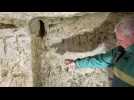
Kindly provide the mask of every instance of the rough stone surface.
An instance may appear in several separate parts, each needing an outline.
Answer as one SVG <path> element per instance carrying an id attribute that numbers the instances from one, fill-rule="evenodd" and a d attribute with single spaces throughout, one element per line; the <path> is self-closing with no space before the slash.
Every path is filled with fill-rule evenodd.
<path id="1" fill-rule="evenodd" d="M 31 60 L 31 51 L 30 36 L 27 35 L 28 31 L 26 29 L 22 28 L 17 31 L 10 29 L 6 29 L 0 30 L 0 46 L 1 44 L 0 53 L 0 72 L 1 70 L 0 74 L 1 78 L 0 79 L 1 83 L 0 86 L 32 86 L 32 81 Z"/>
<path id="2" fill-rule="evenodd" d="M 33 58 L 33 65 L 35 72 L 35 80 L 40 80 L 41 83 L 37 83 L 37 81 L 34 82 L 35 86 L 74 86 L 108 86 L 107 75 L 108 74 L 106 71 L 96 74 L 96 70 L 92 69 L 84 69 L 83 71 L 77 70 L 75 72 L 71 73 L 66 71 L 66 67 L 63 63 L 65 58 L 71 58 L 75 59 L 77 57 L 81 57 L 87 55 L 93 55 L 93 52 L 89 52 L 92 50 L 98 47 L 99 44 L 96 41 L 99 36 L 95 38 L 95 37 L 97 33 L 92 33 L 93 29 L 97 27 L 104 22 L 109 14 L 110 13 L 99 13 L 95 14 L 85 14 L 81 16 L 75 16 L 66 18 L 60 17 L 39 17 L 31 20 L 30 27 L 32 35 L 35 38 L 31 39 L 38 44 L 33 44 L 32 48 L 33 47 L 37 49 L 32 49 L 33 54 L 36 54 L 36 57 Z M 44 22 L 47 33 L 46 37 L 44 37 L 44 40 L 39 39 L 38 35 L 39 33 L 40 25 L 39 20 L 41 20 Z M 99 49 L 95 54 L 100 53 L 105 49 L 103 48 Z M 46 45 L 47 49 L 43 49 L 44 45 Z M 102 40 L 98 40 L 101 44 Z M 86 52 L 87 53 L 82 53 L 82 52 Z"/>
<path id="3" fill-rule="evenodd" d="M 64 59 L 69 58 L 75 59 L 79 57 L 79 58 L 87 56 L 94 56 L 92 55 L 103 53 L 112 48 L 116 46 L 115 43 L 114 27 L 117 22 L 124 16 L 129 15 L 133 15 L 133 13 L 126 13 L 128 12 L 120 13 L 98 12 L 55 12 L 0 12 L 0 46 L 1 44 L 0 51 L 0 87 L 6 86 L 7 87 L 16 86 L 20 87 L 27 86 L 46 86 L 50 87 L 53 86 L 58 87 L 69 86 L 74 87 L 79 86 L 83 87 L 84 86 L 95 87 L 110 86 L 110 81 L 109 83 L 108 78 L 109 72 L 105 69 L 100 70 L 98 69 L 77 69 L 73 72 L 68 72 L 64 63 Z M 45 31 L 43 34 L 43 28 L 40 32 L 40 26 L 39 19 L 44 23 Z"/>

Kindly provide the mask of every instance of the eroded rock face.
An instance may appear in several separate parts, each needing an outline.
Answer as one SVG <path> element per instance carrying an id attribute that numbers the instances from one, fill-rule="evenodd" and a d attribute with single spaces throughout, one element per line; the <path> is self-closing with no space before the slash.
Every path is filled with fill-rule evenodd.
<path id="1" fill-rule="evenodd" d="M 33 74 L 31 74 L 35 71 L 32 72 L 32 64 L 31 66 L 32 60 L 32 55 L 31 48 L 32 50 L 31 42 L 31 38 L 32 38 L 29 32 L 28 25 L 28 24 L 32 17 L 33 18 L 39 16 L 45 16 L 43 15 L 51 16 L 55 16 L 60 15 L 60 12 L 58 15 L 57 13 L 53 14 L 49 12 L 45 13 L 35 12 L 36 13 L 26 12 L 16 12 L 18 13 L 10 12 L 1 12 L 0 17 L 0 46 L 1 44 L 0 51 L 0 86 L 33 86 Z M 64 14 L 62 12 L 61 15 L 63 15 Z M 41 60 L 39 59 L 38 59 L 36 60 Z M 39 81 L 37 80 L 36 80 L 37 82 Z M 68 15 L 66 14 L 65 14 L 64 15 Z"/>
<path id="2" fill-rule="evenodd" d="M 108 74 L 105 70 L 103 73 L 97 74 L 94 71 L 96 70 L 87 69 L 83 71 L 80 71 L 76 70 L 76 72 L 72 73 L 66 72 L 65 67 L 66 67 L 63 63 L 65 58 L 71 58 L 75 59 L 77 57 L 82 57 L 89 55 L 89 56 L 93 54 L 92 52 L 90 51 L 92 51 L 98 47 L 100 45 L 105 43 L 104 38 L 110 37 L 112 36 L 111 40 L 114 40 L 115 40 L 114 35 L 112 31 L 113 25 L 111 25 L 111 31 L 106 33 L 110 35 L 108 37 L 106 34 L 100 27 L 104 27 L 109 25 L 111 23 L 105 22 L 107 18 L 109 15 L 109 13 L 96 13 L 92 14 L 85 14 L 81 16 L 76 16 L 64 18 L 62 17 L 39 17 L 31 20 L 30 25 L 31 33 L 34 38 L 32 39 L 34 42 L 38 40 L 38 44 L 32 46 L 37 49 L 35 50 L 37 51 L 31 51 L 35 53 L 34 54 L 38 55 L 39 62 L 35 57 L 32 59 L 34 63 L 32 66 L 34 69 L 38 69 L 39 71 L 34 73 L 36 78 L 37 75 L 39 80 L 40 79 L 42 83 L 39 85 L 44 86 L 108 86 L 109 84 L 107 80 L 107 74 Z M 46 32 L 46 34 L 43 39 L 39 37 L 40 27 L 40 20 L 43 21 Z M 95 53 L 94 54 L 100 53 L 106 49 L 102 49 Z M 39 83 L 35 82 L 35 83 L 37 87 Z M 98 34 L 101 33 L 101 36 L 96 34 Z M 46 46 L 46 49 L 42 48 Z M 114 45 L 114 41 L 113 42 L 113 47 Z M 34 50 L 36 49 L 31 49 Z M 103 78 L 100 77 L 102 76 Z M 98 82 L 101 81 L 103 82 Z"/>
<path id="3" fill-rule="evenodd" d="M 39 77 L 37 78 L 41 80 L 40 86 L 74 86 L 72 87 L 79 86 L 109 86 L 110 84 L 108 78 L 109 74 L 107 70 L 89 69 L 77 70 L 73 73 L 67 72 L 65 67 L 66 67 L 63 63 L 65 58 L 70 58 L 74 59 L 80 57 L 92 56 L 96 54 L 103 53 L 108 50 L 116 46 L 116 40 L 114 32 L 114 27 L 122 17 L 133 14 L 131 13 L 104 13 L 100 12 L 102 13 L 96 13 L 92 14 L 86 13 L 84 15 L 80 16 L 74 16 L 65 18 L 63 17 L 39 17 L 32 19 L 29 25 L 31 30 L 31 33 L 34 38 L 32 40 L 37 42 L 38 40 L 38 45 L 33 45 L 35 49 L 39 52 L 34 51 L 34 49 L 31 51 L 35 54 L 37 54 L 40 60 L 38 61 L 36 57 L 32 59 L 35 64 L 37 60 L 38 65 L 33 64 L 32 68 L 38 68 L 39 71 L 34 73 L 34 75 Z M 40 26 L 40 19 L 44 24 L 45 30 L 46 35 L 44 35 L 43 40 L 41 36 L 39 38 Z M 39 83 L 34 82 L 35 86 L 39 86 Z"/>
<path id="4" fill-rule="evenodd" d="M 22 86 L 34 86 L 33 83 L 33 74 L 31 74 L 35 71 L 32 72 L 32 64 L 31 66 L 32 60 L 32 55 L 31 48 L 32 50 L 31 43 L 31 38 L 32 38 L 29 32 L 28 24 L 32 17 L 33 18 L 39 16 L 49 15 L 47 16 L 53 15 L 53 14 L 49 12 L 47 13 L 41 13 L 37 12 L 33 13 L 29 12 L 7 12 L 1 12 L 0 15 L 0 46 L 1 44 L 0 51 L 0 86 Z M 36 80 L 37 82 L 39 81 L 37 80 Z M 54 16 L 56 16 L 55 14 Z"/>
<path id="5" fill-rule="evenodd" d="M 0 46 L 1 44 L 0 53 L 0 72 L 1 70 L 0 74 L 1 78 L 0 79 L 1 83 L 0 86 L 32 86 L 32 79 L 31 74 L 32 76 L 31 67 L 31 51 L 30 36 L 27 35 L 28 31 L 25 29 L 23 28 L 17 31 L 16 31 L 13 29 L 6 29 L 0 30 Z"/>
<path id="6" fill-rule="evenodd" d="M 79 57 L 92 56 L 96 54 L 103 53 L 108 50 L 116 46 L 116 41 L 114 33 L 114 27 L 117 22 L 123 17 L 129 15 L 133 15 L 133 13 L 122 13 L 96 12 L 91 14 L 90 12 L 81 13 L 77 12 L 71 13 L 61 12 L 34 12 L 36 13 L 28 12 L 20 12 L 16 13 L 12 12 L 1 12 L 0 17 L 0 46 L 1 44 L 0 51 L 0 86 L 51 86 L 74 86 L 72 87 L 79 86 L 109 86 L 109 82 L 107 78 L 108 74 L 107 70 L 89 69 L 85 69 L 77 70 L 72 73 L 66 71 L 66 66 L 62 63 L 64 63 L 64 59 L 69 58 L 75 59 Z"/>

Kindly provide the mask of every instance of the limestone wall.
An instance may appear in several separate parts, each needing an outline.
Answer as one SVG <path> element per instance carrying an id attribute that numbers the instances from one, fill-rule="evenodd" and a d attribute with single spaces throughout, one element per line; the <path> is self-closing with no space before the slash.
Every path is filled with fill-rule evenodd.
<path id="1" fill-rule="evenodd" d="M 7 86 L 8 87 L 15 86 L 21 87 L 28 86 L 71 86 L 109 86 L 108 76 L 109 74 L 107 70 L 105 69 L 100 70 L 96 69 L 78 69 L 73 72 L 68 72 L 64 63 L 64 59 L 69 58 L 75 59 L 79 57 L 79 58 L 88 56 L 92 56 L 96 54 L 103 53 L 108 50 L 116 46 L 115 36 L 113 31 L 116 23 L 124 16 L 133 15 L 133 13 L 126 13 L 128 12 L 120 13 L 98 12 L 0 12 L 0 87 Z M 40 22 L 40 21 L 42 21 L 42 26 Z"/>
<path id="2" fill-rule="evenodd" d="M 53 12 L 55 13 L 47 12 L 6 12 L 0 12 L 0 53 L 0 86 L 4 87 L 19 86 L 17 87 L 28 86 L 34 86 L 33 83 L 33 74 L 31 74 L 35 71 L 32 72 L 32 55 L 31 48 L 32 50 L 31 42 L 31 38 L 32 38 L 28 24 L 31 19 L 35 17 L 42 16 L 70 16 L 73 14 L 78 13 L 76 12 L 72 13 L 58 12 L 60 13 Z M 37 81 L 38 83 L 38 80 Z"/>
<path id="3" fill-rule="evenodd" d="M 109 15 L 109 13 L 98 13 L 90 14 L 85 13 L 84 15 L 80 16 L 66 17 L 68 18 L 58 17 L 38 17 L 31 20 L 30 25 L 31 33 L 33 37 L 32 40 L 32 44 L 34 48 L 32 50 L 34 56 L 32 57 L 33 64 L 32 66 L 34 70 L 33 71 L 35 81 L 33 84 L 36 86 L 109 86 L 109 82 L 107 79 L 108 72 L 104 70 L 98 71 L 98 75 L 95 69 L 90 69 L 76 70 L 75 72 L 71 73 L 66 70 L 66 66 L 64 64 L 64 59 L 66 58 L 70 58 L 74 59 L 78 57 L 92 56 L 93 55 L 101 53 L 105 51 L 104 42 L 104 37 L 108 38 L 107 37 L 105 32 L 100 28 L 97 27 L 99 27 L 103 24 Z M 39 22 L 41 19 L 44 23 L 46 31 L 46 34 L 43 39 L 39 37 L 40 24 Z M 112 41 L 114 40 L 114 34 L 109 32 L 109 37 L 113 36 Z M 103 31 L 102 32 L 101 36 L 96 34 L 99 34 L 99 31 Z M 95 51 L 96 47 L 97 48 L 99 49 Z M 36 80 L 42 80 L 37 82 Z M 100 48 L 98 48 L 99 46 L 100 44 Z M 36 58 L 35 56 L 36 53 Z"/>

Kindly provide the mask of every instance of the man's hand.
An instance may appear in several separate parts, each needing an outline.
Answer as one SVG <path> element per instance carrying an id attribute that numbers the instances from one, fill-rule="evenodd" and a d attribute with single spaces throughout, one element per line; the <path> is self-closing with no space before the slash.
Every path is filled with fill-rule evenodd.
<path id="1" fill-rule="evenodd" d="M 73 59 L 65 59 L 64 63 L 65 63 L 66 66 L 67 64 L 68 71 L 74 71 L 75 69 L 75 63 Z"/>
<path id="2" fill-rule="evenodd" d="M 70 65 L 68 64 L 74 63 L 74 60 L 72 59 L 65 59 L 65 63 L 64 61 L 65 65 Z"/>

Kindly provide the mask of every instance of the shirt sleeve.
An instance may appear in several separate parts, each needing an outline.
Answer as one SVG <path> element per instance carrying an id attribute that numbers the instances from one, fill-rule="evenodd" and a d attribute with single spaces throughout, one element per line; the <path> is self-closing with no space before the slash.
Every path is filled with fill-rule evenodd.
<path id="1" fill-rule="evenodd" d="M 113 63 L 113 59 L 116 54 L 117 51 L 115 47 L 114 49 L 113 49 L 108 52 L 104 54 L 102 54 L 96 55 L 91 57 L 79 58 L 75 60 L 76 68 L 104 68 L 111 67 Z"/>

